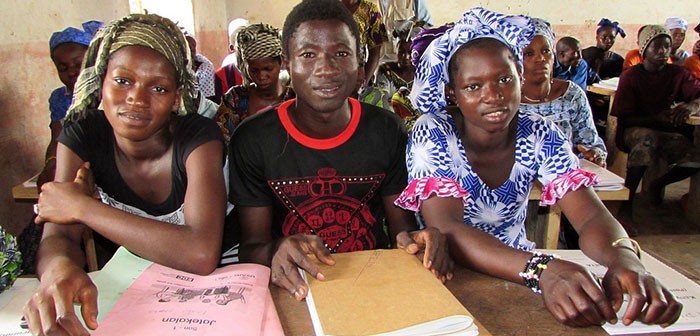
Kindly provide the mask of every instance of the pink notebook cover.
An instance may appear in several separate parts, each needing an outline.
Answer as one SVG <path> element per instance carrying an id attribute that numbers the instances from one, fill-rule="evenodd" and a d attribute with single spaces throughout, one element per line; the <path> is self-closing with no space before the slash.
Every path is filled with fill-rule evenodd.
<path id="1" fill-rule="evenodd" d="M 232 265 L 220 268 L 208 276 L 201 276 L 179 271 L 156 264 L 151 264 L 126 291 L 98 327 L 92 335 L 273 335 L 283 335 L 283 331 L 268 288 L 270 268 L 254 264 L 244 264 Z"/>

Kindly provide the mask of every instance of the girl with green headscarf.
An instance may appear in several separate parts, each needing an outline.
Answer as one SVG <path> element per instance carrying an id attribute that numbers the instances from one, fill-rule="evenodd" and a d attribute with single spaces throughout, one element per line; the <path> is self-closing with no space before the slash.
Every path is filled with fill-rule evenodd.
<path id="1" fill-rule="evenodd" d="M 123 246 L 136 254 L 159 264 L 196 274 L 209 274 L 218 265 L 226 207 L 226 194 L 223 169 L 225 157 L 224 142 L 216 123 L 196 114 L 195 94 L 190 54 L 185 38 L 179 28 L 171 21 L 156 15 L 133 14 L 107 24 L 90 44 L 81 73 L 75 87 L 75 97 L 64 123 L 64 129 L 59 139 L 55 182 L 45 184 L 39 198 L 36 223 L 46 223 L 37 259 L 37 270 L 41 280 L 41 286 L 24 309 L 31 333 L 58 331 L 73 335 L 87 333 L 74 313 L 73 303 L 81 304 L 82 317 L 89 328 L 97 328 L 96 288 L 83 269 L 85 260 L 79 244 L 83 230 L 92 229 L 107 243 Z"/>

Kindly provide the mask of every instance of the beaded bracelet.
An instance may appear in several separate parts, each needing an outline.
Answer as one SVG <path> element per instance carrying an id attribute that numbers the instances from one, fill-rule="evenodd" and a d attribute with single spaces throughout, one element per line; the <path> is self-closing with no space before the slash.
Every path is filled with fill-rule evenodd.
<path id="1" fill-rule="evenodd" d="M 529 288 L 534 292 L 538 294 L 543 293 L 539 286 L 540 277 L 542 273 L 547 267 L 547 263 L 555 259 L 559 259 L 559 256 L 555 255 L 544 254 L 540 252 L 533 252 L 533 255 L 526 264 L 523 272 L 519 272 L 519 276 L 523 278 L 525 285 Z"/>

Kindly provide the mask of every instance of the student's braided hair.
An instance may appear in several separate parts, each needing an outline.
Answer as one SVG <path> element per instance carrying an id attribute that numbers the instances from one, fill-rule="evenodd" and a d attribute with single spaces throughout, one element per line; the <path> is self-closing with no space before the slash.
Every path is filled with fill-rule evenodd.
<path id="1" fill-rule="evenodd" d="M 142 46 L 150 48 L 160 53 L 170 61 L 175 69 L 177 85 L 182 89 L 182 100 L 177 114 L 181 115 L 197 112 L 195 78 L 191 67 L 192 61 L 190 52 L 184 35 L 175 23 L 168 19 L 154 14 L 131 14 L 120 19 L 113 21 L 103 28 L 92 41 L 85 55 L 82 71 L 75 85 L 73 102 L 70 107 L 64 120 L 69 121 L 79 120 L 86 110 L 96 109 L 101 101 L 101 90 L 110 56 L 122 47 L 131 46 Z"/>

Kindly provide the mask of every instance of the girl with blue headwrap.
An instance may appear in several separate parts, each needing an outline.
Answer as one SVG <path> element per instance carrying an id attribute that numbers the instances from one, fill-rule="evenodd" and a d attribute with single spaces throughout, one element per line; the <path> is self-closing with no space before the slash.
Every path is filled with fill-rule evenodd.
<path id="1" fill-rule="evenodd" d="M 529 18 L 522 16 L 506 16 L 480 8 L 473 8 L 456 25 L 429 45 L 419 63 L 411 96 L 415 106 L 423 113 L 414 126 L 407 149 L 409 184 L 395 202 L 398 206 L 420 213 L 427 227 L 436 228 L 447 236 L 453 258 L 458 262 L 485 273 L 525 285 L 537 293 L 542 293 L 545 305 L 557 320 L 568 325 L 580 327 L 618 321 L 615 312 L 621 308 L 623 292 L 629 294 L 630 304 L 623 316 L 623 322 L 628 325 L 638 318 L 646 323 L 667 325 L 674 322 L 680 314 L 681 306 L 669 291 L 644 269 L 638 258 L 638 244 L 627 237 L 624 230 L 605 208 L 589 186 L 597 182 L 597 176 L 581 170 L 568 142 L 554 124 L 537 115 L 519 111 L 521 95 L 521 48 L 528 44 L 533 34 L 533 24 Z M 541 205 L 559 205 L 581 235 L 581 245 L 586 255 L 609 268 L 601 285 L 581 266 L 533 251 L 534 244 L 526 239 L 524 226 L 528 197 L 536 179 L 543 185 Z M 456 98 L 457 107 L 445 109 L 445 90 Z"/>
<path id="2" fill-rule="evenodd" d="M 582 50 L 582 56 L 591 68 L 599 75 L 601 79 L 606 79 L 614 77 L 619 77 L 622 71 L 622 66 L 624 59 L 622 56 L 610 50 L 614 44 L 618 35 L 625 39 L 626 34 L 617 21 L 613 22 L 606 18 L 602 18 L 599 23 L 596 32 L 596 45 Z"/>

